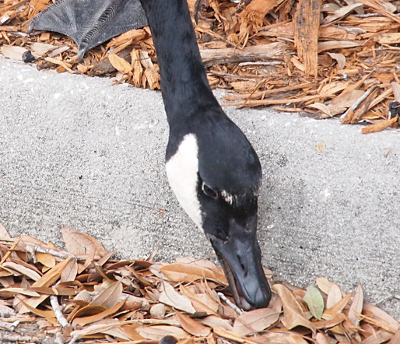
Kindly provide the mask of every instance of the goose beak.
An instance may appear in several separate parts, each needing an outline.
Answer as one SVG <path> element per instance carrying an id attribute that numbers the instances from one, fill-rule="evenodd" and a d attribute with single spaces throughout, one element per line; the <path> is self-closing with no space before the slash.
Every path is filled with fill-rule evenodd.
<path id="1" fill-rule="evenodd" d="M 226 275 L 236 304 L 242 309 L 247 310 L 263 308 L 268 306 L 271 296 L 271 292 L 270 287 L 263 270 L 261 260 L 261 251 L 256 238 L 256 221 L 252 221 L 253 224 L 251 229 L 245 229 L 234 220 L 230 220 L 229 234 L 226 240 L 219 239 L 212 235 L 208 235 L 212 245 L 217 255 Z"/>

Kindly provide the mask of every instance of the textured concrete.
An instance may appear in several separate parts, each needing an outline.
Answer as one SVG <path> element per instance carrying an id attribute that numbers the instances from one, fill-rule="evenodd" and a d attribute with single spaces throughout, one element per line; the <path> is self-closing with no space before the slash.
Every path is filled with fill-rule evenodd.
<path id="1" fill-rule="evenodd" d="M 164 168 L 164 155 L 168 131 L 160 93 L 138 89 L 127 85 L 111 86 L 111 80 L 56 73 L 52 71 L 37 71 L 32 67 L 0 58 L 0 220 L 13 235 L 25 233 L 61 244 L 59 227 L 68 225 L 97 237 L 110 250 L 117 250 L 120 257 L 142 257 L 157 248 L 159 258 L 171 260 L 175 255 L 189 255 L 197 257 L 214 257 L 211 247 L 179 207 L 167 183 Z M 306 287 L 317 275 L 331 278 L 349 292 L 359 281 L 372 302 L 399 292 L 400 240 L 399 192 L 398 187 L 400 164 L 400 131 L 391 130 L 369 135 L 360 135 L 360 126 L 341 126 L 337 120 L 318 121 L 293 114 L 278 113 L 270 110 L 238 110 L 226 108 L 227 113 L 235 120 L 247 135 L 259 154 L 264 169 L 264 182 L 261 194 L 259 235 L 266 265 L 275 271 L 277 277 Z M 386 305 L 395 314 L 400 314 L 398 306 L 395 301 Z"/>

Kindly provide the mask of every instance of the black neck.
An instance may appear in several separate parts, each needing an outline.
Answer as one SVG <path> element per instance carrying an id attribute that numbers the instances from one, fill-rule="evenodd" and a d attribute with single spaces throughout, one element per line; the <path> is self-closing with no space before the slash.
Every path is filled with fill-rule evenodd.
<path id="1" fill-rule="evenodd" d="M 186 0 L 140 0 L 146 14 L 152 34 L 160 69 L 162 94 L 168 119 L 171 125 L 174 119 L 181 121 L 185 116 L 189 117 L 194 114 L 200 114 L 199 107 L 219 106 L 213 94 L 209 85 L 199 51 Z"/>

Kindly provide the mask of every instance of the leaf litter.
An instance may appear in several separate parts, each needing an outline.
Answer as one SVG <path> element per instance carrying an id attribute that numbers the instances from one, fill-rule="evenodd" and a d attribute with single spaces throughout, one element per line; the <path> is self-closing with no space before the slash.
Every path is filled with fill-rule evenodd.
<path id="1" fill-rule="evenodd" d="M 252 107 L 271 106 L 279 110 L 307 113 L 318 118 L 327 118 L 339 116 L 342 124 L 373 124 L 362 129 L 363 134 L 398 127 L 399 115 L 397 111 L 389 111 L 392 101 L 400 101 L 398 89 L 400 85 L 399 76 L 400 10 L 399 1 L 360 0 L 356 1 L 316 0 L 255 0 L 242 2 L 226 0 L 188 0 L 190 11 L 198 17 L 195 28 L 202 56 L 211 86 L 232 90 L 226 97 L 227 106 Z M 59 72 L 81 73 L 93 76 L 111 76 L 116 83 L 127 82 L 139 87 L 154 89 L 160 89 L 157 59 L 149 28 L 131 30 L 88 52 L 81 63 L 77 58 L 77 48 L 70 38 L 56 33 L 36 32 L 30 37 L 27 33 L 30 20 L 53 1 L 47 0 L 0 0 L 0 50 L 3 55 L 10 58 L 27 61 L 34 60 L 38 69 L 54 68 Z"/>
<path id="2" fill-rule="evenodd" d="M 179 344 L 218 344 L 235 343 L 258 344 L 299 344 L 314 343 L 318 344 L 397 343 L 400 337 L 400 323 L 381 309 L 364 300 L 362 287 L 358 285 L 354 293 L 345 293 L 337 284 L 322 277 L 316 279 L 315 284 L 303 289 L 284 282 L 273 281 L 272 272 L 265 268 L 266 275 L 272 286 L 273 294 L 269 307 L 245 312 L 240 310 L 236 312 L 222 269 L 212 262 L 179 256 L 174 263 L 155 262 L 150 259 L 126 260 L 115 260 L 96 239 L 82 232 L 66 227 L 61 230 L 65 243 L 66 251 L 56 247 L 51 243 L 46 244 L 28 235 L 11 238 L 5 228 L 0 224 L 0 343 L 96 343 L 155 344 L 166 336 L 174 336 Z"/>

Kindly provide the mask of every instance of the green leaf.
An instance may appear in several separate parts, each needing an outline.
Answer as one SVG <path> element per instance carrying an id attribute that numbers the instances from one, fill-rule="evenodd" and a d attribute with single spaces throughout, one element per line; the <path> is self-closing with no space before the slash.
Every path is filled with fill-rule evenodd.
<path id="1" fill-rule="evenodd" d="M 303 301 L 307 304 L 309 309 L 311 313 L 316 319 L 321 320 L 324 309 L 324 301 L 320 292 L 317 288 L 311 285 L 307 287 L 307 291 L 305 297 L 304 295 Z"/>

